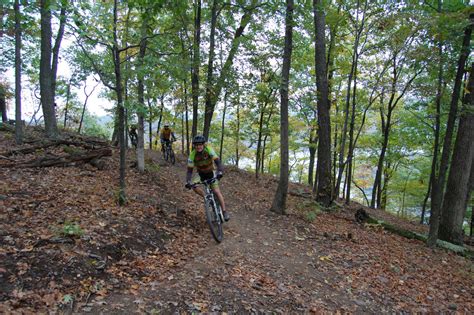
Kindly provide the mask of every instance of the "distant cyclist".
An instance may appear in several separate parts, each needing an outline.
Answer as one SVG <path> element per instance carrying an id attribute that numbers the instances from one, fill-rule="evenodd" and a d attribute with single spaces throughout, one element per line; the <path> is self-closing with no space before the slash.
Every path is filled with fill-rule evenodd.
<path id="1" fill-rule="evenodd" d="M 131 125 L 129 133 L 130 140 L 134 148 L 137 148 L 138 139 L 137 128 L 135 125 Z"/>
<path id="2" fill-rule="evenodd" d="M 214 176 L 214 163 L 217 167 L 217 171 L 216 176 L 218 180 L 223 177 L 223 166 L 219 158 L 215 152 L 210 146 L 206 145 L 206 138 L 201 135 L 196 135 L 193 140 L 193 149 L 189 156 L 187 166 L 186 183 L 185 187 L 189 189 L 193 188 L 194 192 L 204 198 L 204 192 L 198 187 L 193 187 L 192 182 L 192 175 L 194 168 L 196 168 L 201 181 L 212 179 Z M 225 221 L 228 221 L 230 217 L 226 210 L 223 196 L 216 180 L 211 186 L 221 205 Z"/>
<path id="3" fill-rule="evenodd" d="M 169 126 L 168 124 L 165 124 L 163 128 L 161 129 L 160 133 L 161 151 L 164 152 L 165 144 L 171 146 L 171 141 L 176 141 L 176 138 L 173 131 L 172 130 Z"/>

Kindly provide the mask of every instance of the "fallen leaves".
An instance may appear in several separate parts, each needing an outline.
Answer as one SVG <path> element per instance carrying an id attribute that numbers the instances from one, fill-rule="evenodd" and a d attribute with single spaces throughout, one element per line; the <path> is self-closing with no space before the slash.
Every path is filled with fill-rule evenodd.
<path id="1" fill-rule="evenodd" d="M 220 246 L 213 243 L 206 225 L 201 200 L 189 191 L 176 188 L 184 172 L 184 166 L 160 168 L 159 173 L 140 174 L 133 169 L 127 170 L 127 191 L 130 203 L 123 207 L 116 206 L 116 196 L 118 160 L 115 155 L 110 171 L 99 171 L 75 167 L 19 170 L 0 168 L 0 176 L 6 181 L 0 185 L 0 207 L 7 210 L 0 212 L 0 286 L 6 290 L 0 293 L 0 312 L 22 311 L 53 312 L 72 305 L 79 312 L 89 311 L 99 313 L 109 307 L 129 311 L 202 312 L 220 312 L 334 313 L 373 312 L 380 309 L 389 312 L 444 312 L 453 311 L 469 313 L 473 310 L 472 291 L 473 268 L 465 259 L 437 250 L 431 252 L 421 243 L 400 238 L 376 226 L 360 226 L 353 223 L 351 213 L 343 211 L 336 213 L 320 213 L 312 223 L 302 220 L 296 209 L 301 197 L 290 196 L 289 200 L 290 216 L 280 217 L 268 213 L 276 181 L 264 177 L 258 182 L 252 175 L 239 170 L 230 170 L 222 186 L 231 212 L 235 213 L 231 222 L 225 225 L 225 240 Z M 73 242 L 62 242 L 72 238 L 59 233 L 68 222 L 77 224 L 84 233 L 73 237 Z M 185 213 L 178 218 L 178 207 Z"/>

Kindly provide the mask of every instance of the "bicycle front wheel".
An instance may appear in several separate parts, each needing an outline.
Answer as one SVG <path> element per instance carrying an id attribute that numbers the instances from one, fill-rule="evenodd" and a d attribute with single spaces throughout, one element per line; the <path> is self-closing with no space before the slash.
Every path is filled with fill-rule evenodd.
<path id="1" fill-rule="evenodd" d="M 166 148 L 165 147 L 164 153 L 164 157 L 165 161 L 168 161 L 169 154 L 169 150 Z"/>
<path id="2" fill-rule="evenodd" d="M 206 219 L 208 224 L 210 228 L 211 233 L 216 242 L 220 243 L 222 241 L 223 237 L 223 231 L 222 222 L 220 218 L 217 214 L 217 212 L 215 208 L 215 204 L 210 204 L 206 199 L 205 201 L 205 205 Z"/>

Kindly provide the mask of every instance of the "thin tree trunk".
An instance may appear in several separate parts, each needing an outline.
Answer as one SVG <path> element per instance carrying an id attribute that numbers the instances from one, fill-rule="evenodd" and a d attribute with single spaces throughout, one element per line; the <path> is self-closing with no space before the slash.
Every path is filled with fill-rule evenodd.
<path id="1" fill-rule="evenodd" d="M 294 5 L 293 0 L 286 0 L 285 34 L 285 42 L 283 58 L 282 77 L 280 92 L 281 96 L 280 127 L 280 145 L 281 143 L 280 153 L 281 157 L 280 162 L 280 176 L 278 185 L 270 211 L 280 214 L 286 214 L 286 203 L 288 191 L 288 184 L 289 158 L 288 135 L 288 113 L 289 91 L 289 77 L 291 65 L 292 46 L 293 24 L 293 15 Z"/>
<path id="2" fill-rule="evenodd" d="M 21 25 L 21 14 L 19 0 L 15 0 L 14 4 L 15 18 L 15 140 L 18 145 L 23 144 L 23 125 L 21 115 L 21 74 L 22 70 L 21 65 Z"/>
<path id="3" fill-rule="evenodd" d="M 458 64 L 451 101 L 450 108 L 441 157 L 438 177 L 434 179 L 431 193 L 431 206 L 430 227 L 427 245 L 431 247 L 435 246 L 438 235 L 439 225 L 443 201 L 444 188 L 451 150 L 452 139 L 454 132 L 454 128 L 457 114 L 458 104 L 465 64 L 470 52 L 470 42 L 473 24 L 471 15 L 470 19 L 470 23 L 466 28 L 464 34 L 463 42 L 459 59 Z"/>
<path id="4" fill-rule="evenodd" d="M 240 137 L 240 98 L 237 102 L 237 112 L 236 116 L 237 121 L 236 132 L 236 142 L 235 146 L 236 158 L 236 167 L 239 167 L 239 163 L 240 155 L 239 151 Z"/>
<path id="5" fill-rule="evenodd" d="M 266 154 L 266 145 L 268 137 L 268 135 L 267 133 L 264 137 L 263 141 L 262 150 L 261 158 L 260 169 L 260 173 L 263 174 L 264 172 Z"/>
<path id="6" fill-rule="evenodd" d="M 327 71 L 326 67 L 325 28 L 325 17 L 323 5 L 321 0 L 313 0 L 314 25 L 315 29 L 315 57 L 316 79 L 318 102 L 317 106 L 318 110 L 318 137 L 319 141 L 318 150 L 317 177 L 317 190 L 316 201 L 320 203 L 325 207 L 329 206 L 332 202 L 333 198 L 331 179 L 331 147 L 330 107 L 328 91 Z"/>
<path id="7" fill-rule="evenodd" d="M 186 135 L 186 155 L 189 156 L 190 152 L 190 147 L 189 128 L 188 108 L 188 102 L 187 83 L 185 79 L 184 81 L 184 90 L 185 96 L 184 101 L 185 111 L 185 115 Z"/>
<path id="8" fill-rule="evenodd" d="M 54 101 L 56 90 L 57 71 L 58 67 L 59 59 L 59 52 L 61 43 L 63 38 L 66 22 L 66 12 L 69 1 L 62 1 L 61 4 L 60 16 L 59 17 L 60 22 L 57 35 L 56 37 L 55 44 L 52 50 L 52 66 L 51 64 L 52 81 L 53 101 Z"/>
<path id="9" fill-rule="evenodd" d="M 241 39 L 246 26 L 249 24 L 253 10 L 258 0 L 252 0 L 251 7 L 246 9 L 241 19 L 239 27 L 236 29 L 227 58 L 222 68 L 220 75 L 216 82 L 213 86 L 212 91 L 208 96 L 206 93 L 206 98 L 210 96 L 210 99 L 205 101 L 206 106 L 204 116 L 204 125 L 203 134 L 207 139 L 209 136 L 210 128 L 213 114 L 222 89 L 223 88 L 229 72 L 232 66 L 235 56 L 240 45 Z"/>
<path id="10" fill-rule="evenodd" d="M 160 132 L 162 119 L 164 107 L 164 99 L 165 95 L 163 93 L 160 97 L 160 111 L 158 119 L 157 129 L 156 130 L 157 136 L 157 140 L 159 140 L 160 136 Z"/>
<path id="11" fill-rule="evenodd" d="M 84 86 L 84 93 L 86 97 L 84 101 L 82 110 L 81 117 L 78 129 L 77 133 L 78 132 L 80 135 L 86 108 L 89 97 L 90 97 L 98 85 L 100 83 L 97 83 L 93 88 L 90 93 L 87 93 L 86 89 L 87 87 L 87 85 Z"/>
<path id="12" fill-rule="evenodd" d="M 358 25 L 359 13 L 359 8 L 361 2 L 357 1 L 356 16 L 356 24 L 355 29 L 356 33 L 352 55 L 351 70 L 348 77 L 347 89 L 346 98 L 345 115 L 343 128 L 341 136 L 341 143 L 339 155 L 339 169 L 338 173 L 337 182 L 335 186 L 335 196 L 339 198 L 340 185 L 345 165 L 350 162 L 347 160 L 344 162 L 346 140 L 347 134 L 347 127 L 349 119 L 352 80 L 354 75 L 357 70 L 358 56 L 358 49 L 362 30 L 364 25 L 365 11 L 361 25 L 360 29 Z M 346 187 L 350 187 L 350 182 L 346 185 Z M 351 174 L 349 174 L 348 180 L 350 180 Z M 350 197 L 346 201 L 348 204 Z M 348 152 L 348 159 L 350 154 Z M 352 117 L 354 114 L 352 112 Z"/>
<path id="13" fill-rule="evenodd" d="M 427 203 L 430 195 L 431 189 L 431 183 L 433 179 L 431 174 L 430 177 L 428 186 L 428 190 L 425 196 L 422 207 L 422 211 L 420 217 L 420 224 L 424 224 Z"/>
<path id="14" fill-rule="evenodd" d="M 193 112 L 192 139 L 197 135 L 198 113 L 199 101 L 199 79 L 200 57 L 200 43 L 201 21 L 201 0 L 195 0 L 194 5 L 194 30 L 193 53 L 192 81 L 192 92 Z"/>
<path id="15" fill-rule="evenodd" d="M 145 110 L 144 90 L 143 73 L 142 71 L 144 67 L 144 59 L 146 55 L 147 43 L 147 35 L 148 23 L 146 14 L 142 14 L 141 37 L 139 53 L 138 66 L 139 70 L 138 72 L 137 93 L 138 102 Z M 140 172 L 144 172 L 145 168 L 144 138 L 144 115 L 142 110 L 137 111 L 138 123 L 138 141 L 136 150 L 137 154 L 137 167 Z"/>
<path id="16" fill-rule="evenodd" d="M 259 120 L 259 126 L 257 140 L 256 158 L 255 171 L 255 175 L 258 180 L 258 176 L 260 168 L 261 149 L 262 135 L 263 124 L 264 108 L 265 104 L 260 111 Z"/>
<path id="17" fill-rule="evenodd" d="M 222 162 L 223 160 L 223 147 L 224 137 L 225 121 L 227 106 L 228 90 L 226 90 L 226 92 L 224 96 L 224 107 L 222 117 L 221 130 L 220 149 L 219 156 Z"/>
<path id="18" fill-rule="evenodd" d="M 316 152 L 317 138 L 317 132 L 315 128 L 311 128 L 310 134 L 309 137 L 309 150 L 310 154 L 309 158 L 308 177 L 308 183 L 312 188 L 314 184 L 314 169 Z"/>
<path id="19" fill-rule="evenodd" d="M 153 134 L 152 125 L 152 106 L 149 98 L 147 98 L 147 102 L 149 110 L 149 117 L 148 124 L 149 136 L 148 134 L 149 140 L 149 148 L 151 151 L 153 147 L 152 145 L 153 137 L 152 132 Z"/>
<path id="20" fill-rule="evenodd" d="M 209 46 L 208 62 L 206 87 L 205 96 L 205 112 L 213 105 L 211 104 L 214 93 L 214 76 L 213 71 L 214 67 L 215 47 L 215 32 L 217 21 L 218 12 L 217 7 L 217 0 L 213 0 L 211 10 L 211 21 L 210 25 Z M 207 140 L 210 134 L 206 129 L 206 115 L 205 113 L 204 131 L 203 133 Z"/>
<path id="21" fill-rule="evenodd" d="M 5 88 L 2 86 L 0 86 L 0 110 L 2 118 L 2 122 L 5 123 L 9 122 L 8 121 L 7 112 L 6 99 L 6 95 Z"/>
<path id="22" fill-rule="evenodd" d="M 64 113 L 64 120 L 63 127 L 66 128 L 67 126 L 67 118 L 69 105 L 70 95 L 70 88 L 72 79 L 74 75 L 73 73 L 73 76 L 71 76 L 70 80 L 69 80 L 67 88 L 66 101 Z"/>
<path id="23" fill-rule="evenodd" d="M 347 162 L 348 167 L 347 171 L 346 198 L 346 204 L 349 205 L 351 197 L 351 193 L 352 171 L 353 163 L 352 163 L 354 148 L 354 136 L 355 122 L 356 100 L 357 78 L 357 70 L 358 54 L 355 59 L 354 82 L 353 84 L 352 101 L 351 118 L 349 132 L 349 144 Z"/>

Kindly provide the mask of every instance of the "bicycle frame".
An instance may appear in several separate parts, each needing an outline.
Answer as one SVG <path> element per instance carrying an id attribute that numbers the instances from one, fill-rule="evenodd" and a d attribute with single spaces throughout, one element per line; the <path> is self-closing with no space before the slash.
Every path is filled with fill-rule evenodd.
<path id="1" fill-rule="evenodd" d="M 172 143 L 176 140 L 172 140 L 172 138 L 170 141 L 166 141 L 164 144 L 164 150 L 163 152 L 165 160 L 168 160 L 169 159 L 172 164 L 175 164 L 175 156 L 174 152 L 172 148 Z"/>

